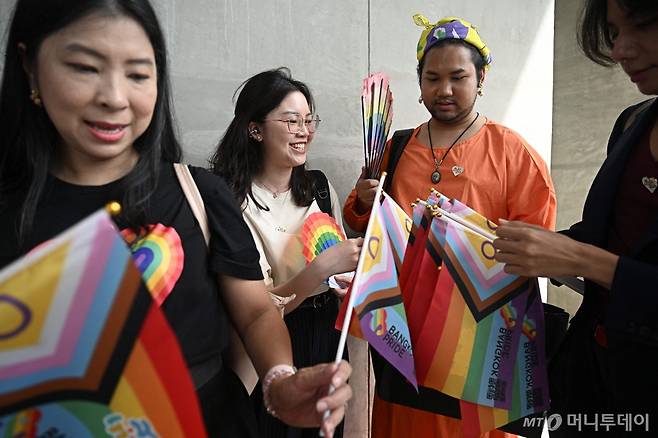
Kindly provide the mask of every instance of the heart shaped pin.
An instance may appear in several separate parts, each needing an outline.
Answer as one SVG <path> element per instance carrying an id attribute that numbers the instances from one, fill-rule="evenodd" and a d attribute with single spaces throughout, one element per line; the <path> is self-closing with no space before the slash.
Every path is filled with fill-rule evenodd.
<path id="1" fill-rule="evenodd" d="M 463 173 L 464 172 L 464 168 L 460 166 L 453 166 L 451 170 L 452 170 L 453 175 L 456 177 Z"/>
<path id="2" fill-rule="evenodd" d="M 645 187 L 653 194 L 657 187 L 658 189 L 658 180 L 654 177 L 646 177 L 646 176 L 642 178 L 642 182 Z"/>
<path id="3" fill-rule="evenodd" d="M 129 245 L 133 255 L 133 260 L 141 272 L 147 288 L 158 305 L 162 304 L 172 291 L 182 272 L 184 263 L 184 253 L 180 237 L 175 229 L 161 224 L 149 225 L 147 234 L 142 237 L 137 235 L 129 229 L 122 230 L 121 234 Z"/>

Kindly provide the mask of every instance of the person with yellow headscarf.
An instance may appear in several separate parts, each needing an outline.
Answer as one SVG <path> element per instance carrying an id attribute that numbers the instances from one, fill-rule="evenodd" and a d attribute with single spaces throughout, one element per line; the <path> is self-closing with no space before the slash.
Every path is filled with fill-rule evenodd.
<path id="1" fill-rule="evenodd" d="M 474 25 L 460 18 L 446 17 L 433 24 L 422 15 L 415 15 L 414 22 L 423 28 L 417 46 L 417 71 L 420 88 L 419 103 L 423 103 L 431 117 L 414 129 L 396 132 L 387 147 L 381 168 L 388 172 L 385 190 L 411 215 L 411 201 L 426 197 L 431 186 L 450 198 L 456 198 L 493 220 L 504 219 L 518 219 L 551 229 L 555 226 L 556 197 L 546 164 L 539 155 L 519 134 L 479 113 L 476 109 L 477 98 L 482 95 L 487 71 L 492 61 L 491 52 Z M 462 436 L 461 421 L 435 412 L 459 416 L 459 410 L 455 400 L 430 388 L 420 387 L 420 394 L 373 352 L 377 382 L 372 423 L 372 438 L 422 437 L 426 438 Z M 356 232 L 365 230 L 378 181 L 364 178 L 362 173 L 344 207 L 344 219 Z M 507 436 L 501 431 L 492 431 L 488 437 Z"/>

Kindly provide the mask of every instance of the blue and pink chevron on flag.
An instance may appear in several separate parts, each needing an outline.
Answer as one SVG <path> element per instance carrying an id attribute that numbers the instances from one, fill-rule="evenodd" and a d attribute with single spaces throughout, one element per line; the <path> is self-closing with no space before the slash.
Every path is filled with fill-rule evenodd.
<path id="1" fill-rule="evenodd" d="M 489 314 L 525 291 L 527 279 L 504 272 L 504 264 L 498 262 L 494 259 L 495 251 L 491 240 L 453 221 L 446 221 L 445 226 L 445 232 L 436 234 L 440 244 L 440 252 L 446 266 L 459 288 L 476 321 L 480 321 Z M 495 230 L 495 225 L 482 216 L 454 199 L 442 206 L 448 211 L 457 215 L 463 219 L 490 234 Z"/>
<path id="2" fill-rule="evenodd" d="M 370 235 L 361 256 L 365 258 L 361 271 L 354 276 L 361 276 L 358 288 L 351 291 L 354 296 L 354 309 L 358 316 L 363 335 L 370 344 L 375 349 L 416 387 L 417 386 L 413 352 L 406 314 L 399 286 L 392 249 L 382 216 L 380 204 L 375 201 L 371 215 Z"/>
<path id="3" fill-rule="evenodd" d="M 396 266 L 399 273 L 401 268 L 407 243 L 409 239 L 409 235 L 412 229 L 412 221 L 403 209 L 387 194 L 383 191 L 384 199 L 381 208 L 382 215 L 392 248 Z"/>

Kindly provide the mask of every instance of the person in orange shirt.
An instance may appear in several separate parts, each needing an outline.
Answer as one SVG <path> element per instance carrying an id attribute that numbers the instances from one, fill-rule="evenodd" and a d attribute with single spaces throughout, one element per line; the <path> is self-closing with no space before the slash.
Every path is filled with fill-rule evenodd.
<path id="1" fill-rule="evenodd" d="M 499 219 L 520 220 L 550 229 L 555 227 L 556 197 L 547 166 L 540 156 L 519 134 L 479 113 L 476 109 L 476 100 L 482 89 L 491 58 L 490 50 L 481 39 L 475 26 L 459 18 L 449 17 L 432 24 L 424 17 L 416 14 L 414 21 L 423 28 L 417 48 L 417 70 L 421 94 L 419 102 L 424 104 L 432 117 L 414 129 L 396 133 L 387 147 L 380 169 L 388 172 L 385 189 L 411 216 L 411 203 L 418 198 L 426 198 L 430 188 L 434 188 L 446 196 L 457 199 L 494 221 Z M 388 366 L 373 359 L 378 379 L 373 411 L 372 438 L 419 436 L 424 438 L 461 436 L 461 421 L 435 412 L 447 413 L 443 401 L 448 397 L 423 386 L 419 394 Z M 367 224 L 378 181 L 364 178 L 363 171 L 344 207 L 344 219 L 353 230 L 363 232 Z M 502 437 L 510 435 L 493 430 L 488 437 Z"/>

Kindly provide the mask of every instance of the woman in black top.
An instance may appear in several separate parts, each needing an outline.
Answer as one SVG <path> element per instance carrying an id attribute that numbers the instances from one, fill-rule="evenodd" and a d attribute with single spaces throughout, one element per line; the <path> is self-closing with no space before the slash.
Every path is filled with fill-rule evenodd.
<path id="1" fill-rule="evenodd" d="M 257 436 L 245 392 L 233 374 L 222 366 L 221 355 L 227 344 L 228 314 L 244 341 L 259 374 L 271 383 L 265 395 L 269 407 L 284 421 L 300 426 L 319 426 L 325 408 L 333 411 L 322 427 L 329 436 L 342 417 L 344 404 L 352 393 L 345 382 L 350 372 L 349 365 L 321 365 L 294 373 L 288 333 L 263 287 L 256 248 L 230 192 L 222 180 L 200 169 L 193 169 L 194 178 L 206 202 L 211 235 L 209 252 L 170 165 L 181 159 L 181 150 L 173 132 L 166 52 L 162 32 L 148 0 L 17 0 L 6 48 L 0 100 L 0 225 L 0 266 L 5 266 L 40 243 L 52 237 L 113 200 L 121 201 L 123 209 L 117 223 L 125 235 L 149 240 L 156 233 L 166 233 L 184 259 L 180 272 L 167 273 L 174 276 L 171 288 L 151 292 L 166 295 L 162 308 L 177 336 L 196 385 L 209 436 Z M 339 388 L 332 396 L 323 397 L 330 382 Z"/>

